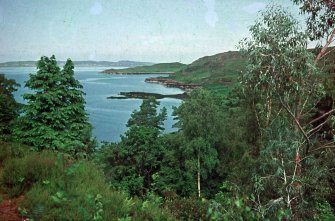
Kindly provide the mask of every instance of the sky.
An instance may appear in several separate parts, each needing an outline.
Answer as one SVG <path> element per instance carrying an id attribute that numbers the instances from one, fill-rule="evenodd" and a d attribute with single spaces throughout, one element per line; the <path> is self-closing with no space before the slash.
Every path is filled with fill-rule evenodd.
<path id="1" fill-rule="evenodd" d="M 0 0 L 0 62 L 24 60 L 37 60 L 43 55 L 48 56 L 55 55 L 58 60 L 64 60 L 68 58 L 75 60 L 101 60 L 112 61 L 127 60 L 157 62 L 176 62 L 189 63 L 201 57 L 231 50 L 237 50 L 238 42 L 243 38 L 248 36 L 248 29 L 253 23 L 257 17 L 257 12 L 273 1 L 267 0 L 133 0 Z M 298 7 L 289 0 L 278 0 L 274 2 L 288 8 L 294 15 L 299 16 Z"/>

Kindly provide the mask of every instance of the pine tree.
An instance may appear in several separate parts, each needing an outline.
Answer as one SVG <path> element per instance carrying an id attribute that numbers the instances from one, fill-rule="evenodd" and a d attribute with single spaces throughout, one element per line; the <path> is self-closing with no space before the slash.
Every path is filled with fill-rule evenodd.
<path id="1" fill-rule="evenodd" d="M 68 59 L 63 69 L 60 69 L 54 55 L 49 58 L 44 56 L 38 61 L 37 66 L 38 70 L 36 74 L 30 74 L 30 79 L 27 81 L 25 86 L 31 89 L 34 93 L 22 95 L 26 99 L 28 103 L 24 109 L 24 114 L 20 119 L 20 126 L 16 131 L 17 137 L 25 143 L 32 145 L 38 150 L 49 149 L 75 155 L 89 151 L 91 134 L 91 126 L 88 120 L 88 116 L 85 110 L 85 102 L 81 84 L 74 77 L 74 67 L 72 61 Z"/>
<path id="2" fill-rule="evenodd" d="M 17 117 L 19 113 L 20 106 L 15 100 L 13 94 L 17 89 L 20 85 L 15 82 L 15 80 L 7 79 L 4 74 L 0 74 L 0 138 L 4 138 L 4 136 L 9 135 L 11 132 L 13 120 L 17 118 Z"/>
<path id="3" fill-rule="evenodd" d="M 111 182 L 114 187 L 124 189 L 132 195 L 143 196 L 152 188 L 153 175 L 159 171 L 162 158 L 164 152 L 164 148 L 161 141 L 161 131 L 163 123 L 166 117 L 166 110 L 164 107 L 159 114 L 156 109 L 159 104 L 154 98 L 150 98 L 143 101 L 138 111 L 134 111 L 127 124 L 129 128 L 125 135 L 121 137 L 121 142 L 116 145 L 112 145 L 110 146 L 112 154 L 107 158 L 111 169 L 110 176 Z"/>
<path id="4" fill-rule="evenodd" d="M 151 97 L 151 98 L 143 100 L 143 101 L 140 107 L 140 111 L 136 111 L 136 110 L 132 113 L 131 118 L 128 120 L 127 127 L 130 127 L 134 125 L 158 128 L 159 130 L 163 130 L 163 123 L 166 118 L 167 111 L 165 107 L 164 106 L 159 114 L 157 114 L 157 107 L 158 107 L 160 103 L 156 99 Z"/>

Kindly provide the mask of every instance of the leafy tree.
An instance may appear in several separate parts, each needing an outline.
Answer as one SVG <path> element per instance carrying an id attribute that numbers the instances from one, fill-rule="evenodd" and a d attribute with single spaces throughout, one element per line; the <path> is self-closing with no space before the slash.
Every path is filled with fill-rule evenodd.
<path id="1" fill-rule="evenodd" d="M 218 157 L 217 150 L 215 147 L 219 140 L 221 123 L 220 103 L 218 98 L 213 94 L 205 90 L 196 90 L 191 93 L 190 98 L 183 103 L 175 112 L 180 122 L 176 125 L 180 128 L 188 143 L 185 147 L 188 155 L 189 156 L 186 162 L 187 167 L 195 172 L 196 172 L 197 194 L 201 198 L 201 177 L 206 178 L 212 171 L 218 163 Z"/>
<path id="2" fill-rule="evenodd" d="M 108 151 L 108 155 L 105 160 L 107 163 L 105 169 L 110 179 L 113 186 L 128 191 L 131 195 L 144 196 L 152 189 L 153 175 L 159 171 L 164 151 L 164 148 L 161 141 L 161 126 L 166 117 L 166 110 L 164 109 L 159 113 L 157 113 L 156 109 L 159 104 L 154 98 L 150 98 L 143 101 L 139 111 L 134 111 L 127 124 L 129 128 L 125 135 L 121 137 L 121 142 L 117 144 L 113 144 L 106 147 L 104 151 Z"/>
<path id="3" fill-rule="evenodd" d="M 10 134 L 13 126 L 13 121 L 18 117 L 19 113 L 20 106 L 15 100 L 13 94 L 17 89 L 20 85 L 15 82 L 15 80 L 7 79 L 4 74 L 0 74 L 0 137 Z"/>
<path id="4" fill-rule="evenodd" d="M 323 179 L 327 173 L 322 173 L 322 168 L 318 167 L 317 159 L 313 155 L 319 148 L 326 149 L 330 146 L 321 142 L 315 134 L 329 121 L 328 117 L 332 110 L 315 119 L 312 118 L 315 106 L 325 93 L 324 88 L 320 81 L 321 73 L 314 61 L 314 55 L 307 50 L 307 36 L 304 32 L 299 30 L 297 21 L 293 17 L 280 7 L 272 6 L 262 13 L 262 17 L 250 28 L 251 38 L 245 40 L 241 43 L 242 51 L 248 58 L 247 70 L 242 76 L 242 82 L 246 94 L 250 97 L 253 111 L 256 117 L 258 126 L 262 132 L 262 147 L 259 159 L 261 163 L 258 176 L 254 176 L 255 186 L 255 192 L 258 198 L 258 206 L 265 202 L 268 214 L 277 208 L 286 207 L 290 212 L 292 217 L 296 219 L 301 218 L 305 215 L 302 211 L 305 206 L 303 198 L 312 195 L 320 190 L 315 184 L 315 180 Z M 268 193 L 263 200 L 259 200 L 264 192 Z"/>
<path id="5" fill-rule="evenodd" d="M 310 40 L 314 41 L 318 39 L 319 43 L 318 47 L 320 48 L 315 60 L 317 62 L 331 52 L 327 48 L 335 41 L 335 2 L 332 0 L 293 0 L 294 3 L 300 6 L 301 12 L 308 15 L 306 23 L 307 23 L 307 27 Z M 331 51 L 335 51 L 334 47 Z M 326 42 L 322 43 L 323 39 Z"/>
<path id="6" fill-rule="evenodd" d="M 168 134 L 163 136 L 161 141 L 165 148 L 164 149 L 163 155 L 160 168 L 158 172 L 153 175 L 153 181 L 152 185 L 155 192 L 160 194 L 166 196 L 177 193 L 179 196 L 188 197 L 192 195 L 196 192 L 196 187 L 194 184 L 194 171 L 191 170 L 188 165 L 189 157 L 189 152 L 187 146 L 187 141 L 188 142 L 183 134 L 179 132 Z"/>
<path id="7" fill-rule="evenodd" d="M 23 96 L 28 102 L 24 109 L 24 113 L 20 118 L 20 125 L 16 132 L 17 137 L 25 143 L 32 145 L 38 150 L 49 149 L 56 151 L 64 152 L 73 155 L 81 154 L 90 152 L 92 147 L 90 140 L 91 138 L 91 128 L 85 108 L 84 94 L 81 84 L 74 77 L 74 67 L 72 61 L 68 59 L 62 71 L 58 66 L 54 55 L 50 57 L 41 57 L 37 64 L 37 74 L 30 74 L 30 79 L 27 81 L 25 86 L 31 89 L 35 93 L 25 94 Z"/>

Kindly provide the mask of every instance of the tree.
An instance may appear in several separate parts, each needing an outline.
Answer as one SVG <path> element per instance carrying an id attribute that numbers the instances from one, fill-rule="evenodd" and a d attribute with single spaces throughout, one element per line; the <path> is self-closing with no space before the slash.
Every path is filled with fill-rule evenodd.
<path id="1" fill-rule="evenodd" d="M 113 144 L 106 147 L 110 151 L 107 157 L 107 172 L 113 186 L 125 190 L 131 194 L 143 197 L 146 193 L 152 189 L 153 175 L 159 171 L 164 152 L 164 147 L 161 141 L 161 131 L 163 123 L 166 117 L 166 110 L 164 107 L 159 114 L 156 109 L 159 104 L 160 103 L 153 98 L 143 100 L 139 111 L 134 111 L 129 120 L 127 125 L 129 128 L 125 135 L 121 137 L 121 142 L 117 144 Z"/>
<path id="2" fill-rule="evenodd" d="M 317 62 L 331 52 L 335 50 L 335 48 L 327 51 L 328 47 L 335 41 L 335 2 L 332 0 L 293 0 L 294 4 L 300 5 L 301 12 L 307 14 L 308 16 L 306 23 L 307 23 L 307 27 L 310 40 L 315 41 L 320 41 L 318 46 L 320 49 L 315 59 L 316 63 Z M 321 40 L 325 40 L 324 44 Z"/>
<path id="3" fill-rule="evenodd" d="M 196 90 L 191 93 L 190 98 L 183 103 L 175 112 L 179 120 L 178 126 L 185 137 L 188 143 L 186 151 L 188 155 L 186 162 L 188 168 L 196 172 L 197 194 L 201 198 L 201 177 L 206 178 L 210 172 L 214 169 L 218 162 L 217 150 L 215 146 L 219 140 L 220 134 L 221 119 L 219 107 L 220 102 L 216 96 L 205 90 Z"/>
<path id="4" fill-rule="evenodd" d="M 165 107 L 164 106 L 159 114 L 157 114 L 157 108 L 159 105 L 159 101 L 152 97 L 151 98 L 145 99 L 142 103 L 140 107 L 140 111 L 134 111 L 131 116 L 127 123 L 127 127 L 130 127 L 135 125 L 139 126 L 150 127 L 156 128 L 160 130 L 161 130 L 165 129 L 162 127 L 165 119 L 166 119 L 167 111 Z"/>
<path id="5" fill-rule="evenodd" d="M 34 93 L 22 95 L 26 99 L 28 104 L 24 107 L 24 113 L 20 118 L 20 126 L 16 131 L 17 137 L 25 143 L 32 145 L 39 150 L 48 149 L 67 153 L 72 155 L 76 155 L 90 152 L 92 147 L 90 142 L 91 136 L 91 131 L 92 127 L 88 121 L 88 116 L 85 110 L 85 102 L 81 84 L 74 77 L 74 67 L 72 62 L 69 58 L 61 71 L 54 56 L 48 57 L 43 56 L 37 63 L 37 74 L 30 74 L 30 79 L 27 81 L 25 86 L 31 89 Z"/>
<path id="6" fill-rule="evenodd" d="M 0 74 L 0 137 L 5 136 L 11 134 L 13 125 L 13 121 L 17 118 L 19 114 L 19 110 L 21 106 L 15 100 L 13 94 L 17 89 L 20 85 L 15 82 L 15 80 L 7 79 L 4 74 Z"/>
<path id="7" fill-rule="evenodd" d="M 241 42 L 242 50 L 248 60 L 247 70 L 242 76 L 242 83 L 246 94 L 252 99 L 250 103 L 257 120 L 258 126 L 262 132 L 262 147 L 260 151 L 260 172 L 255 178 L 255 191 L 258 197 L 258 203 L 265 202 L 267 207 L 272 209 L 282 205 L 291 212 L 291 216 L 296 219 L 303 215 L 300 209 L 304 207 L 303 198 L 312 193 L 317 193 L 322 187 L 315 185 L 315 180 L 322 179 L 326 173 L 321 173 L 322 168 L 318 168 L 318 162 L 313 153 L 320 148 L 327 149 L 330 145 L 321 141 L 315 134 L 330 120 L 326 118 L 332 111 L 326 113 L 316 119 L 312 119 L 315 106 L 325 93 L 324 88 L 320 80 L 322 74 L 314 61 L 314 55 L 307 50 L 307 35 L 299 29 L 298 22 L 293 17 L 280 7 L 273 6 L 268 8 L 250 29 L 251 38 Z M 260 193 L 266 191 L 270 194 L 260 201 Z M 320 169 L 318 173 L 316 168 Z"/>

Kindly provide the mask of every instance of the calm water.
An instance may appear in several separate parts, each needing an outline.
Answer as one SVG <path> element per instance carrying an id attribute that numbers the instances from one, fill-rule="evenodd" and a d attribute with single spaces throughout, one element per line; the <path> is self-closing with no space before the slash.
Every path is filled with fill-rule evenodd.
<path id="1" fill-rule="evenodd" d="M 75 68 L 75 77 L 80 81 L 84 88 L 86 103 L 86 108 L 89 114 L 90 121 L 94 127 L 93 134 L 100 141 L 119 141 L 121 136 L 127 129 L 126 124 L 132 112 L 136 109 L 138 109 L 142 101 L 138 99 L 129 99 L 119 100 L 107 99 L 108 96 L 118 95 L 122 91 L 126 92 L 131 91 L 148 92 L 164 94 L 173 94 L 182 93 L 182 90 L 174 88 L 167 88 L 161 85 L 145 83 L 144 80 L 148 77 L 155 77 L 160 75 L 110 75 L 98 73 L 98 72 L 107 68 L 102 67 L 86 68 Z M 21 86 L 15 94 L 16 101 L 23 103 L 25 102 L 21 95 L 24 93 L 29 92 L 29 89 L 24 88 L 24 82 L 28 80 L 29 76 L 28 73 L 36 73 L 36 68 L 30 67 L 18 67 L 16 68 L 0 68 L 0 73 L 4 73 L 7 78 L 15 79 Z M 170 132 L 175 130 L 171 127 L 174 123 L 172 116 L 172 107 L 180 105 L 181 101 L 177 99 L 166 98 L 161 100 L 161 107 L 165 106 L 168 111 L 168 118 L 165 122 L 165 132 Z"/>

